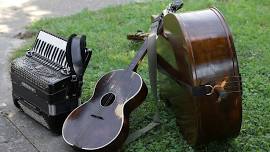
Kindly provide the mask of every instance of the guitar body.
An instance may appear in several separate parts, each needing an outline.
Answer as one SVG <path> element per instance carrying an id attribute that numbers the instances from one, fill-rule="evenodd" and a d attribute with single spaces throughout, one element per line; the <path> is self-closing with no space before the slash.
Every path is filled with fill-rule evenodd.
<path id="1" fill-rule="evenodd" d="M 159 37 L 157 42 L 158 62 L 160 69 L 159 81 L 161 98 L 167 101 L 172 108 L 176 116 L 177 124 L 180 128 L 181 133 L 188 143 L 193 145 L 204 144 L 214 140 L 224 139 L 237 136 L 240 132 L 242 117 L 242 92 L 241 79 L 238 66 L 236 54 L 231 33 L 221 13 L 215 8 L 211 8 L 206 10 L 175 14 L 169 14 L 164 17 L 163 32 Z M 223 86 L 208 95 L 195 96 L 184 86 L 177 82 L 180 81 L 184 82 L 190 86 L 196 87 L 208 84 L 212 86 Z"/>
<path id="2" fill-rule="evenodd" d="M 64 140 L 73 147 L 80 150 L 93 151 L 116 151 L 124 142 L 128 134 L 129 126 L 129 116 L 130 112 L 140 105 L 147 95 L 147 88 L 139 74 L 129 70 L 116 70 L 105 75 L 97 82 L 94 93 L 90 100 L 77 108 L 68 116 L 64 123 L 62 132 Z"/>

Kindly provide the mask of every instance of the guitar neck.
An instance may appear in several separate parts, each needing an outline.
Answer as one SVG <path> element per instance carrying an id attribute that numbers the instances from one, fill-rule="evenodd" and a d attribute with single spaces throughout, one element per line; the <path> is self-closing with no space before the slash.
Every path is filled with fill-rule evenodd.
<path id="1" fill-rule="evenodd" d="M 147 52 L 147 39 L 146 39 L 136 55 L 130 64 L 128 68 L 128 70 L 135 71 L 137 70 L 138 65 L 146 54 Z"/>

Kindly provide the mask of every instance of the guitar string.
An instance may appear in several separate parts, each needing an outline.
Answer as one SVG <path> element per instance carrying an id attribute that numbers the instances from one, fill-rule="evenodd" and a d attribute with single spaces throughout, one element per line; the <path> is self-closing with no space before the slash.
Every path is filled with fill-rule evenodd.
<path id="1" fill-rule="evenodd" d="M 107 104 L 109 104 L 110 100 L 113 98 L 113 96 L 116 96 L 114 94 L 110 94 L 109 99 L 107 99 L 104 105 L 106 106 Z M 104 107 L 99 108 L 97 111 L 95 112 L 97 116 L 97 114 L 100 114 L 100 111 L 105 108 Z M 130 90 L 128 91 L 128 95 L 130 95 L 130 92 L 129 92 Z M 137 66 L 139 63 L 137 63 Z M 131 83 L 131 81 L 129 83 Z M 136 58 L 136 55 L 135 58 Z M 139 52 L 138 52 L 139 53 Z M 131 88 L 130 88 L 131 89 Z M 104 96 L 103 96 L 104 97 Z"/>
<path id="2" fill-rule="evenodd" d="M 105 102 L 105 106 L 109 103 L 111 99 L 114 95 L 115 94 L 111 94 L 108 100 Z M 103 107 L 97 110 L 99 111 L 96 113 L 100 113 L 101 110 L 105 108 Z M 131 88 L 129 88 L 128 95 L 132 94 L 131 93 Z M 132 81 L 128 82 L 131 83 L 131 82 Z M 138 62 L 137 64 L 139 64 Z M 138 51 L 138 53 L 139 53 L 139 52 Z M 136 57 L 136 56 L 135 55 L 135 57 Z"/>
<path id="3" fill-rule="evenodd" d="M 113 94 L 111 94 L 108 100 L 105 102 L 105 107 L 108 103 L 109 104 L 110 101 L 113 96 L 116 96 Z M 130 92 L 131 87 L 128 92 L 128 95 L 130 95 L 131 91 Z M 100 108 L 101 110 L 105 108 L 102 108 L 104 107 Z M 167 10 L 169 11 L 168 8 Z M 156 33 L 157 33 L 157 32 L 156 31 Z M 135 55 L 135 57 L 136 57 L 136 56 Z M 138 63 L 137 62 L 137 64 L 138 64 Z M 131 84 L 131 81 L 130 82 Z"/>
<path id="4" fill-rule="evenodd" d="M 85 130 L 85 128 L 83 132 L 82 129 L 79 134 L 77 134 L 79 135 L 75 137 L 76 140 L 74 141 L 77 143 L 77 145 L 79 145 L 78 142 L 76 142 L 77 141 L 80 141 L 78 140 L 80 136 L 81 137 L 85 137 L 87 136 L 82 136 Z M 129 95 L 133 92 L 131 90 L 132 88 L 133 87 L 129 87 L 128 95 L 126 96 L 131 96 Z M 130 84 L 131 82 L 132 81 L 129 82 Z M 118 88 L 121 89 L 121 87 Z M 132 78 L 130 79 L 132 80 Z M 103 107 L 103 109 L 104 109 L 104 108 Z M 85 141 L 85 140 L 84 139 L 84 141 Z"/>
<path id="5" fill-rule="evenodd" d="M 79 146 L 79 142 L 77 142 L 81 140 L 79 140 L 81 136 L 82 139 L 84 137 L 84 138 L 87 136 L 82 136 L 85 134 L 86 127 L 85 129 L 80 130 L 79 134 L 75 137 L 75 142 L 77 146 Z M 94 112 L 95 115 L 99 115 L 100 111 L 99 107 L 96 112 Z M 87 140 L 82 140 L 82 141 L 86 141 Z M 107 104 L 107 100 L 106 103 L 104 104 Z M 91 117 L 93 115 L 92 113 Z M 90 122 L 89 120 L 88 123 Z"/>
<path id="6" fill-rule="evenodd" d="M 104 109 L 102 103 L 102 98 L 104 98 L 108 93 L 104 95 L 103 95 L 100 101 L 101 107 L 98 108 L 96 112 L 94 112 L 94 116 L 95 115 L 99 116 L 101 112 L 102 109 Z M 112 92 L 109 96 L 109 97 L 106 101 L 104 105 L 106 108 L 107 104 L 109 104 L 110 100 L 114 97 L 112 96 L 115 96 Z M 109 92 L 110 94 L 111 90 L 116 86 L 113 86 L 110 91 L 109 89 L 107 92 Z"/>
<path id="7" fill-rule="evenodd" d="M 75 143 L 77 143 L 78 146 L 80 145 L 78 143 L 79 140 L 78 140 L 80 137 L 84 137 L 84 136 L 82 136 L 85 131 L 85 129 L 82 130 L 81 129 L 77 136 L 75 137 Z M 101 113 L 99 112 L 99 107 L 96 112 L 94 112 L 95 115 L 98 115 L 96 113 Z M 108 53 L 106 53 L 106 55 L 108 59 Z M 108 101 L 106 101 L 106 105 Z M 89 115 L 92 116 L 93 114 Z M 112 98 L 109 96 L 109 98 Z M 89 116 L 87 116 L 88 118 Z M 90 100 L 91 100 L 91 99 Z M 101 102 L 101 101 L 100 101 Z M 101 104 L 101 103 L 100 103 Z M 89 122 L 89 121 L 88 121 Z"/>
<path id="8" fill-rule="evenodd" d="M 116 98 L 116 97 L 113 93 L 111 94 L 110 94 L 108 99 L 106 101 L 103 107 L 99 107 L 96 112 L 93 113 L 98 116 L 99 116 L 99 115 L 104 108 L 105 110 L 105 108 L 109 103 L 111 99 L 115 96 L 115 100 Z M 116 85 L 114 85 L 113 88 L 112 87 L 109 91 L 106 92 L 110 92 L 111 89 L 112 91 L 113 89 Z M 117 82 L 120 80 L 119 76 L 117 80 L 116 78 Z M 102 99 L 104 97 L 103 95 Z M 102 102 L 101 100 L 100 102 Z"/>
<path id="9" fill-rule="evenodd" d="M 80 131 L 76 137 L 75 138 L 75 143 L 79 146 L 78 140 L 79 141 L 78 139 L 81 137 L 81 138 L 86 136 L 83 136 L 86 129 L 82 129 L 84 130 L 80 130 Z M 101 109 L 100 107 L 96 109 L 98 110 L 89 116 L 95 115 L 98 116 L 99 116 L 101 112 L 102 107 Z M 111 101 L 110 97 L 111 99 L 113 95 L 111 95 L 110 95 L 108 100 L 107 98 L 107 102 L 106 100 L 105 105 L 107 105 L 109 101 L 110 99 Z M 114 87 L 110 89 L 112 89 L 115 87 L 113 86 Z M 101 100 L 100 103 L 101 105 Z M 104 98 L 104 95 L 103 96 Z"/>
<path id="10" fill-rule="evenodd" d="M 104 105 L 106 106 L 107 104 L 109 104 L 110 101 L 113 98 L 113 96 L 115 96 L 114 94 L 110 94 L 109 97 L 105 103 Z M 128 95 L 130 95 L 131 94 L 131 90 L 130 89 L 131 89 L 131 87 L 129 88 Z M 100 111 L 105 108 L 100 108 Z M 130 81 L 131 84 L 131 81 Z M 121 88 L 118 88 L 121 89 Z M 131 79 L 132 80 L 132 79 Z M 112 88 L 111 88 L 112 89 Z M 104 96 L 103 97 L 104 97 Z M 116 98 L 116 97 L 115 97 Z M 102 100 L 102 99 L 101 100 Z M 101 101 L 102 102 L 102 101 Z M 102 104 L 102 103 L 101 104 Z"/>
<path id="11" fill-rule="evenodd" d="M 104 105 L 106 106 L 108 104 L 109 104 L 110 101 L 113 97 L 114 95 L 116 100 L 116 97 L 113 93 L 109 96 L 108 101 L 107 99 Z M 105 109 L 105 107 L 104 106 L 100 108 L 99 108 L 97 112 L 96 113 L 97 115 L 100 114 L 101 110 Z M 132 92 L 131 89 L 133 88 L 129 87 L 128 93 L 127 97 L 128 95 L 129 97 Z M 129 83 L 127 84 L 129 84 L 133 81 L 129 81 Z M 117 87 L 120 89 L 121 89 L 121 87 Z M 118 90 L 118 92 L 122 92 L 120 91 Z M 118 80 L 116 81 L 119 81 L 119 77 Z M 110 92 L 109 90 L 108 92 Z"/>

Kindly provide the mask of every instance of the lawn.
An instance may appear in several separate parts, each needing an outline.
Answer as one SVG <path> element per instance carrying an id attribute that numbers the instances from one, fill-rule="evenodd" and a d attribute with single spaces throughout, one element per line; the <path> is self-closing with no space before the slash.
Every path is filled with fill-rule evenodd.
<path id="1" fill-rule="evenodd" d="M 240 66 L 240 71 L 243 78 L 243 121 L 240 135 L 236 138 L 228 141 L 218 142 L 214 142 L 201 147 L 197 150 L 210 151 L 270 151 L 270 49 L 270 0 L 262 0 L 258 1 L 252 0 L 184 0 L 185 4 L 183 11 L 188 11 L 204 9 L 210 6 L 214 6 L 221 10 L 227 21 L 233 34 Z M 131 43 L 126 39 L 126 35 L 140 29 L 147 31 L 150 24 L 150 15 L 157 14 L 169 3 L 169 0 L 162 1 L 158 0 L 153 0 L 147 3 L 141 3 L 114 7 L 108 8 L 95 12 L 84 10 L 78 14 L 67 17 L 50 19 L 43 19 L 34 23 L 27 29 L 36 32 L 43 29 L 67 38 L 71 33 L 84 34 L 87 36 L 87 46 L 93 49 L 93 56 L 85 75 L 82 98 L 83 101 L 87 101 L 90 97 L 94 88 L 96 81 L 104 74 L 114 69 L 126 68 L 138 49 L 140 44 Z M 186 143 L 178 131 L 173 114 L 170 110 L 163 105 L 161 114 L 162 126 L 153 130 L 138 140 L 124 147 L 125 151 L 136 152 L 163 152 L 196 151 Z M 150 92 L 146 100 L 137 110 L 132 113 L 131 120 L 131 132 L 145 125 L 150 121 L 151 115 L 154 111 L 154 101 Z M 146 60 L 144 60 L 138 71 L 142 76 L 149 86 Z M 28 43 L 17 51 L 14 55 L 16 57 L 23 55 L 25 51 L 33 43 L 34 37 Z"/>

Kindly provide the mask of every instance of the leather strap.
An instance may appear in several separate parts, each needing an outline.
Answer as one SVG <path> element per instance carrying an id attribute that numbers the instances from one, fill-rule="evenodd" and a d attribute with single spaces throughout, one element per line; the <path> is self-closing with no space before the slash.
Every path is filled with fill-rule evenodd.
<path id="1" fill-rule="evenodd" d="M 147 44 L 148 64 L 149 68 L 149 76 L 152 93 L 156 102 L 156 111 L 153 117 L 153 120 L 145 127 L 141 129 L 134 132 L 135 133 L 130 134 L 125 143 L 126 144 L 128 144 L 134 141 L 143 135 L 157 126 L 160 125 L 159 103 L 158 102 L 159 100 L 157 90 L 157 55 L 156 48 L 157 32 L 158 26 L 155 25 L 157 25 L 159 21 L 157 21 L 152 24 L 152 30 L 150 34 L 147 39 L 148 43 Z"/>
<path id="2" fill-rule="evenodd" d="M 159 98 L 157 90 L 157 59 L 156 44 L 157 36 L 155 32 L 155 31 L 151 33 L 148 38 L 148 58 L 149 76 L 151 88 L 152 93 L 156 102 L 156 112 L 154 117 L 153 118 L 153 122 L 156 123 L 160 124 L 159 103 Z"/>
<path id="3" fill-rule="evenodd" d="M 157 55 L 158 61 L 158 67 L 159 71 L 172 79 L 176 81 L 175 82 L 184 87 L 194 96 L 203 96 L 212 95 L 214 87 L 216 86 L 218 81 L 222 81 L 226 79 L 227 80 L 226 85 L 225 92 L 223 92 L 227 94 L 229 93 L 238 92 L 242 90 L 242 89 L 237 86 L 240 86 L 241 88 L 241 75 L 237 76 L 228 76 L 212 77 L 211 80 L 213 80 L 198 86 L 193 86 L 185 82 L 179 78 L 178 71 L 174 68 L 166 61 L 159 55 Z"/>
<path id="4" fill-rule="evenodd" d="M 87 58 L 90 58 L 87 56 L 86 47 L 86 38 L 84 35 L 80 37 L 79 37 L 74 34 L 72 34 L 69 38 L 67 43 L 66 54 L 66 58 L 72 75 L 76 75 L 77 77 L 81 77 L 83 74 L 85 70 L 85 62 Z"/>
<path id="5" fill-rule="evenodd" d="M 226 95 L 230 93 L 235 93 L 239 92 L 242 93 L 242 90 L 241 85 L 242 87 L 241 75 L 237 76 L 231 76 L 213 77 L 212 80 L 202 85 L 197 86 L 193 86 L 185 82 L 178 79 L 176 74 L 174 74 L 178 72 L 176 71 L 174 71 L 171 66 L 167 63 L 159 56 L 158 57 L 158 61 L 162 64 L 158 64 L 158 67 L 159 71 L 172 79 L 176 81 L 175 82 L 184 87 L 194 96 L 208 96 L 213 94 L 216 86 L 217 86 L 217 81 L 221 81 L 226 80 L 226 84 L 224 87 L 224 91 L 219 95 L 222 96 Z M 170 73 L 166 70 L 164 69 L 170 69 Z"/>
<path id="6" fill-rule="evenodd" d="M 86 36 L 83 35 L 80 37 L 75 34 L 72 34 L 69 38 L 67 43 L 66 52 L 66 58 L 69 68 L 70 68 L 71 80 L 73 83 L 71 91 L 72 96 L 79 97 L 80 97 L 81 93 L 81 89 L 83 82 L 83 75 L 85 71 L 91 57 L 92 51 L 88 50 L 86 47 Z"/>
<path id="7" fill-rule="evenodd" d="M 155 127 L 161 123 L 155 123 L 154 121 L 150 123 L 145 127 L 136 131 L 128 136 L 127 140 L 125 142 L 126 145 L 134 141 L 146 133 L 151 130 Z"/>
<path id="8" fill-rule="evenodd" d="M 129 135 L 128 139 L 126 140 L 125 144 L 128 144 L 133 141 L 145 134 L 147 132 L 151 130 L 155 127 L 159 125 L 160 125 L 159 108 L 159 100 L 157 92 L 157 58 L 156 45 L 157 35 L 161 30 L 163 19 L 164 14 L 162 12 L 158 17 L 153 20 L 151 27 L 151 31 L 147 39 L 147 49 L 148 57 L 149 75 L 150 83 L 152 92 L 156 102 L 156 112 L 151 123 L 150 123 L 145 127 Z M 175 0 L 171 3 L 170 7 L 165 10 L 169 12 L 174 12 L 181 8 L 183 4 L 184 3 L 180 0 Z"/>

